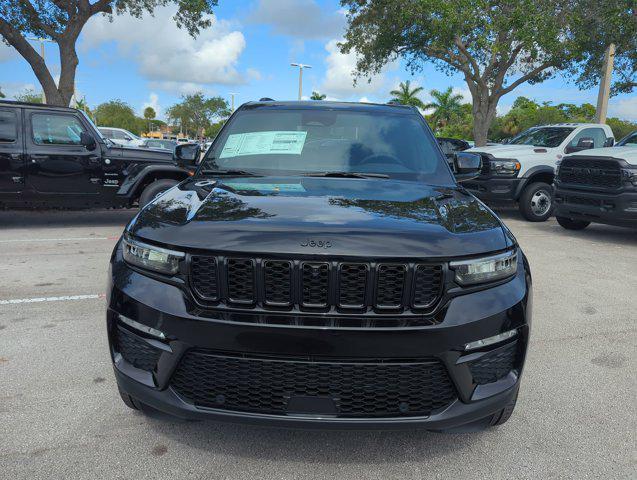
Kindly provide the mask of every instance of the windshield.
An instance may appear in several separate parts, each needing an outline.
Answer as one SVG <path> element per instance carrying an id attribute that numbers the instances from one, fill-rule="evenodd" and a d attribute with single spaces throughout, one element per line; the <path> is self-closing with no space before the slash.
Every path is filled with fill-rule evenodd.
<path id="1" fill-rule="evenodd" d="M 619 143 L 618 141 L 617 146 L 637 146 L 637 131 L 636 131 L 623 138 Z"/>
<path id="2" fill-rule="evenodd" d="M 510 140 L 507 144 L 530 145 L 538 147 L 546 147 L 551 148 L 558 147 L 574 129 L 569 127 L 545 127 L 541 128 L 535 128 L 529 129 L 519 134 Z"/>
<path id="3" fill-rule="evenodd" d="M 327 172 L 342 172 L 384 174 L 395 178 L 424 181 L 436 184 L 452 184 L 453 180 L 450 170 L 444 162 L 432 135 L 428 133 L 421 119 L 416 114 L 394 114 L 348 110 L 306 108 L 308 109 L 263 109 L 238 111 L 223 130 L 202 162 L 201 171 L 212 170 L 240 170 L 269 175 L 292 175 Z"/>

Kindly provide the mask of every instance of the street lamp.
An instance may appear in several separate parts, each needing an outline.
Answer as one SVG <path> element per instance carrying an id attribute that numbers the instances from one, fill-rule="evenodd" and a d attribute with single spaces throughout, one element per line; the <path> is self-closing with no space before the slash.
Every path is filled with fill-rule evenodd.
<path id="1" fill-rule="evenodd" d="M 235 106 L 234 98 L 235 100 L 235 95 L 238 95 L 238 93 L 230 92 L 229 94 L 231 97 L 231 112 L 234 112 L 235 109 L 234 104 Z"/>
<path id="2" fill-rule="evenodd" d="M 27 37 L 27 40 L 32 41 L 39 41 L 40 43 L 41 56 L 44 63 L 46 63 L 45 60 L 45 51 L 44 42 L 56 43 L 54 41 L 46 38 L 38 37 Z M 45 93 L 43 87 L 42 94 L 42 103 L 46 105 L 46 98 Z"/>
<path id="3" fill-rule="evenodd" d="M 291 63 L 290 65 L 294 67 L 298 67 L 299 69 L 299 84 L 298 101 L 302 100 L 302 83 L 303 69 L 308 68 L 313 68 L 311 67 L 313 66 L 299 63 Z"/>

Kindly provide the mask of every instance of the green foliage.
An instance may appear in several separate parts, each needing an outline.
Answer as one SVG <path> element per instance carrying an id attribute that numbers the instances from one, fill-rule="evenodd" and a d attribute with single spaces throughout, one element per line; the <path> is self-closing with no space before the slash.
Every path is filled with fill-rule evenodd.
<path id="1" fill-rule="evenodd" d="M 93 113 L 95 119 L 99 126 L 122 128 L 128 130 L 138 136 L 145 127 L 145 120 L 137 118 L 131 106 L 121 100 L 116 99 L 108 102 L 103 103 L 97 106 Z"/>
<path id="2" fill-rule="evenodd" d="M 225 123 L 227 119 L 224 119 L 217 122 L 212 123 L 206 128 L 205 129 L 205 136 L 212 139 L 215 138 Z"/>
<path id="3" fill-rule="evenodd" d="M 392 95 L 391 101 L 404 105 L 415 106 L 413 107 L 424 108 L 424 104 L 418 96 L 419 92 L 423 91 L 423 87 L 417 87 L 413 89 L 410 88 L 410 80 L 406 80 L 405 82 L 400 82 L 398 89 L 390 91 L 390 95 Z"/>
<path id="4" fill-rule="evenodd" d="M 3 92 L 1 91 L 1 87 L 0 90 L 0 98 L 5 98 L 5 96 Z"/>
<path id="5" fill-rule="evenodd" d="M 143 115 L 146 120 L 152 120 L 156 117 L 156 113 L 154 109 L 151 107 L 149 106 L 145 108 L 143 112 Z"/>
<path id="6" fill-rule="evenodd" d="M 472 108 L 470 104 L 462 104 L 459 112 L 450 122 L 436 130 L 437 136 L 464 139 L 469 139 L 473 138 L 473 121 Z M 435 121 L 428 116 L 427 120 L 430 125 L 435 125 Z"/>
<path id="7" fill-rule="evenodd" d="M 166 115 L 169 121 L 174 125 L 179 125 L 185 134 L 199 136 L 208 128 L 215 119 L 222 119 L 230 115 L 229 107 L 227 101 L 220 97 L 214 97 L 206 98 L 201 92 L 190 95 L 186 95 L 182 96 L 182 101 L 172 106 L 166 111 Z"/>
<path id="8" fill-rule="evenodd" d="M 26 89 L 21 93 L 14 96 L 15 100 L 23 102 L 36 103 L 42 103 L 42 94 L 37 92 L 32 89 Z"/>
<path id="9" fill-rule="evenodd" d="M 619 140 L 627 135 L 632 132 L 637 130 L 637 123 L 619 119 L 614 117 L 612 118 L 608 118 L 606 123 L 610 126 L 613 131 L 616 140 Z"/>
<path id="10" fill-rule="evenodd" d="M 433 108 L 434 110 L 430 117 L 436 128 L 442 128 L 454 120 L 461 116 L 462 110 L 462 104 L 463 96 L 459 94 L 453 94 L 452 87 L 449 87 L 443 92 L 433 89 L 430 93 L 434 100 L 434 101 L 424 106 L 425 109 L 429 109 Z"/>
<path id="11" fill-rule="evenodd" d="M 315 91 L 313 91 L 311 96 L 310 97 L 311 101 L 312 100 L 318 101 L 325 100 L 326 96 L 325 94 L 320 94 L 319 92 Z"/>

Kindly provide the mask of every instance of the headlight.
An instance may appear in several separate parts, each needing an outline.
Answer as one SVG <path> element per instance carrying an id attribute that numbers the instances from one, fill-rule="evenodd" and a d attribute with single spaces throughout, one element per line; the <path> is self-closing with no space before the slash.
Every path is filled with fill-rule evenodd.
<path id="1" fill-rule="evenodd" d="M 517 255 L 516 251 L 510 251 L 505 253 L 493 256 L 471 260 L 451 262 L 449 267 L 455 271 L 455 281 L 462 285 L 468 285 L 500 280 L 506 278 L 515 274 L 517 270 Z"/>
<path id="2" fill-rule="evenodd" d="M 510 176 L 515 176 L 519 172 L 521 168 L 521 163 L 514 159 L 490 159 L 490 167 L 492 171 L 497 175 Z"/>
<path id="3" fill-rule="evenodd" d="M 135 266 L 165 274 L 174 274 L 178 272 L 179 266 L 179 262 L 185 257 L 184 253 L 170 250 L 150 245 L 134 240 L 125 235 L 122 242 L 123 250 L 123 257 L 126 262 Z"/>
<path id="4" fill-rule="evenodd" d="M 633 184 L 631 185 L 637 186 L 637 169 L 623 169 L 622 172 L 623 176 L 625 180 Z"/>

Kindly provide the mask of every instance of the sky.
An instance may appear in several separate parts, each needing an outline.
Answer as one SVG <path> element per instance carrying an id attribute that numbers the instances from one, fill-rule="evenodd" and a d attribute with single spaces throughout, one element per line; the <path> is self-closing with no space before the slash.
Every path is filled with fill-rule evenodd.
<path id="1" fill-rule="evenodd" d="M 80 97 L 84 96 L 90 108 L 111 99 L 121 99 L 128 103 L 140 114 L 146 106 L 152 106 L 162 119 L 167 108 L 179 101 L 181 95 L 199 91 L 229 99 L 232 92 L 236 93 L 235 104 L 267 97 L 279 100 L 297 99 L 298 94 L 298 69 L 290 66 L 291 61 L 313 66 L 304 71 L 303 94 L 308 97 L 314 89 L 334 100 L 385 102 L 390 98 L 389 92 L 406 79 L 426 90 L 420 98 L 427 103 L 430 89 L 442 90 L 451 86 L 469 102 L 471 98 L 465 82 L 459 75 L 449 77 L 428 64 L 417 75 L 411 75 L 400 60 L 391 64 L 368 82 L 364 79 L 354 86 L 351 78 L 356 56 L 340 54 L 337 44 L 342 38 L 346 24 L 344 13 L 337 0 L 220 0 L 214 11 L 213 25 L 194 39 L 172 22 L 175 6 L 158 7 L 153 16 L 145 15 L 141 20 L 128 16 L 116 16 L 112 23 L 104 16 L 95 16 L 86 25 L 78 43 L 79 62 L 76 86 Z M 569 79 L 558 77 L 537 85 L 522 85 L 500 100 L 498 113 L 506 113 L 517 96 L 525 96 L 539 102 L 596 104 L 597 90 L 580 90 Z M 0 87 L 8 98 L 29 89 L 40 91 L 39 84 L 28 64 L 11 48 L 0 43 Z M 612 97 L 608 115 L 637 121 L 637 94 Z M 56 44 L 46 44 L 46 61 L 55 76 L 60 73 Z"/>

